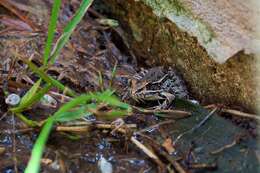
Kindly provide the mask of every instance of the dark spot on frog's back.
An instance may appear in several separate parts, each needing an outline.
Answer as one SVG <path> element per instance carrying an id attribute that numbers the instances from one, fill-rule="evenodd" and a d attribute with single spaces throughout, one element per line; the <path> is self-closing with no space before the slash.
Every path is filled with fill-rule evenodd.
<path id="1" fill-rule="evenodd" d="M 165 69 L 162 67 L 154 67 L 150 69 L 149 69 L 143 78 L 144 80 L 153 81 L 154 81 L 161 78 L 167 73 Z"/>

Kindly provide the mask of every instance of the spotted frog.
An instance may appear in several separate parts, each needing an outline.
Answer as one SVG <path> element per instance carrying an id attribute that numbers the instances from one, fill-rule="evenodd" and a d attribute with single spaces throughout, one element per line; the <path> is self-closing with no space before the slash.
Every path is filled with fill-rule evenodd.
<path id="1" fill-rule="evenodd" d="M 151 102 L 155 102 L 159 103 L 154 107 L 164 109 L 168 108 L 170 104 L 171 104 L 175 97 L 182 98 L 188 98 L 188 93 L 185 85 L 183 80 L 181 78 L 177 73 L 176 71 L 171 68 L 166 69 L 162 67 L 156 67 L 146 70 L 142 70 L 138 73 L 134 75 L 130 81 L 131 88 L 130 91 L 131 98 L 137 102 L 141 102 L 146 103 Z"/>

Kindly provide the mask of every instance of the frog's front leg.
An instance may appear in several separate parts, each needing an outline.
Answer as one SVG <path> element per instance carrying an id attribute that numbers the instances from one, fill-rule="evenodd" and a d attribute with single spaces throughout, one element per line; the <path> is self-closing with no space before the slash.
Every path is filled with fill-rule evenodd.
<path id="1" fill-rule="evenodd" d="M 158 109 L 167 109 L 171 103 L 172 103 L 175 98 L 175 95 L 172 94 L 167 92 L 162 92 L 160 93 L 164 98 L 165 96 L 165 98 L 162 104 L 159 105 L 155 108 Z"/>

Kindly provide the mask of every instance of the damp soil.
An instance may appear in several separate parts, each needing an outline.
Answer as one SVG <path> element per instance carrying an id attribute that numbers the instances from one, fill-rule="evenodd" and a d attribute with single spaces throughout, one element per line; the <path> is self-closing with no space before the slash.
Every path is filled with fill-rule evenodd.
<path id="1" fill-rule="evenodd" d="M 113 165 L 113 172 L 144 172 L 148 173 L 159 172 L 165 172 L 176 169 L 170 163 L 177 162 L 185 172 L 257 172 L 259 153 L 256 143 L 256 122 L 248 119 L 236 118 L 226 114 L 215 113 L 197 129 L 193 131 L 189 131 L 202 122 L 209 114 L 210 110 L 206 110 L 201 106 L 182 99 L 175 99 L 169 108 L 190 112 L 192 116 L 181 119 L 177 119 L 175 114 L 164 117 L 155 113 L 136 113 L 123 119 L 126 124 L 133 124 L 137 127 L 129 130 L 129 134 L 111 133 L 112 129 L 104 129 L 94 126 L 88 131 L 78 133 L 60 132 L 54 129 L 50 136 L 42 159 L 41 172 L 100 172 L 98 164 L 101 156 Z M 21 96 L 31 87 L 31 82 L 38 79 L 25 65 L 16 58 L 17 54 L 24 58 L 29 58 L 37 65 L 41 65 L 41 56 L 46 36 L 49 12 L 51 8 L 51 0 L 26 2 L 23 6 L 17 1 L 13 1 L 13 11 L 1 4 L 1 13 L 4 17 L 0 19 L 0 44 L 1 78 L 0 85 L 1 89 L 0 96 L 0 173 L 23 172 L 30 157 L 31 150 L 40 130 L 25 126 L 20 119 L 8 112 L 8 105 L 6 105 L 4 92 L 15 93 Z M 105 17 L 92 6 L 73 34 L 69 43 L 63 50 L 59 58 L 48 71 L 50 75 L 59 80 L 64 84 L 79 93 L 84 93 L 92 91 L 98 91 L 109 87 L 114 67 L 117 63 L 117 71 L 111 87 L 116 90 L 116 95 L 126 102 L 142 107 L 151 106 L 145 102 L 139 103 L 126 97 L 131 88 L 129 81 L 136 73 L 152 68 L 139 60 L 129 48 L 127 40 L 124 34 L 124 28 L 103 25 L 98 21 Z M 59 101 L 56 109 L 40 105 L 36 105 L 24 113 L 28 118 L 39 121 L 43 120 L 57 110 L 62 103 L 59 96 L 54 94 L 53 97 Z M 78 7 L 79 2 L 64 0 L 62 6 L 62 10 L 59 20 L 57 36 L 61 33 L 62 28 Z M 139 148 L 130 141 L 130 136 L 134 136 L 158 156 L 163 165 L 159 165 L 150 158 Z M 174 143 L 174 152 L 168 154 L 167 147 L 163 147 L 163 143 L 170 138 Z M 214 154 L 209 154 L 235 141 L 239 141 L 236 145 Z M 94 118 L 94 123 L 110 124 L 112 122 Z M 99 84 L 100 73 L 103 79 L 103 85 Z M 34 9 L 39 9 L 40 5 L 40 13 L 36 13 Z M 52 93 L 59 93 L 55 89 Z M 14 25 L 11 21 L 18 22 Z M 180 135 L 183 136 L 177 141 Z"/>

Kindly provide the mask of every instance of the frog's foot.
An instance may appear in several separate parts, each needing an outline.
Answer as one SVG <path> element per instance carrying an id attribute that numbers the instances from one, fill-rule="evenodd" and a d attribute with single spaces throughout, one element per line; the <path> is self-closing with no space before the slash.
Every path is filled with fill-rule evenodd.
<path id="1" fill-rule="evenodd" d="M 175 98 L 175 95 L 172 94 L 167 92 L 163 92 L 160 94 L 166 98 L 162 104 L 160 105 L 161 109 L 167 109 L 171 103 L 172 103 Z"/>
<path id="2" fill-rule="evenodd" d="M 124 120 L 121 118 L 116 119 L 115 121 L 111 122 L 111 125 L 115 125 L 115 127 L 111 132 L 111 134 L 115 134 L 113 133 L 118 130 L 120 128 L 125 124 Z"/>

